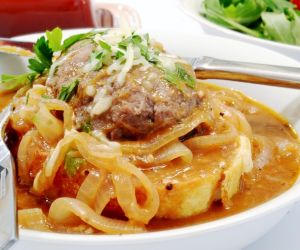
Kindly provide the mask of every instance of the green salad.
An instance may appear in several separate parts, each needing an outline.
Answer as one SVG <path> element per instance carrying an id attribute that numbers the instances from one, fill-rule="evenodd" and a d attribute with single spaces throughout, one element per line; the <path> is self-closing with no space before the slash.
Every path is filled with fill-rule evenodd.
<path id="1" fill-rule="evenodd" d="M 201 14 L 215 23 L 237 31 L 257 37 L 294 45 L 300 45 L 300 12 L 295 4 L 289 1 L 283 0 L 203 0 L 203 9 Z"/>

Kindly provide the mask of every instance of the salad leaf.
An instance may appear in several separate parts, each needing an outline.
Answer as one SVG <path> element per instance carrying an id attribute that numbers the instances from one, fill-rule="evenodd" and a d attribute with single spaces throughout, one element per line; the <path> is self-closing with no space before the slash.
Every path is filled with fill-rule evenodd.
<path id="1" fill-rule="evenodd" d="M 291 10 L 289 14 L 292 19 L 290 21 L 287 16 L 287 15 L 283 13 L 267 12 L 262 13 L 262 19 L 265 25 L 265 29 L 266 31 L 273 40 L 289 44 L 300 44 L 300 30 L 299 32 L 300 24 L 300 19 L 298 15 L 293 11 L 291 13 Z"/>
<path id="2" fill-rule="evenodd" d="M 296 5 L 287 0 L 203 0 L 203 9 L 201 13 L 203 15 L 211 21 L 230 29 L 236 30 L 252 36 L 264 38 L 285 43 L 298 45 L 299 43 L 300 24 L 298 11 L 296 11 Z"/>
<path id="3" fill-rule="evenodd" d="M 206 0 L 205 3 L 205 7 L 211 11 L 226 18 L 230 19 L 230 20 L 240 24 L 246 25 L 251 23 L 259 19 L 260 17 L 261 12 L 264 10 L 264 6 L 260 1 L 252 0 L 236 1 L 238 0 Z"/>
<path id="4" fill-rule="evenodd" d="M 279 12 L 283 12 L 286 9 L 291 9 L 295 8 L 295 5 L 289 1 L 283 0 L 264 0 L 266 6 L 269 11 Z"/>

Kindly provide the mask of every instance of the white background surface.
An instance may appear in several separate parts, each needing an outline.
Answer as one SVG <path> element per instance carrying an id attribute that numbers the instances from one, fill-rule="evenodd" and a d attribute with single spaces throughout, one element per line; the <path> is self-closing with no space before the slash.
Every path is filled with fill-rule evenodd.
<path id="1" fill-rule="evenodd" d="M 116 0 L 110 2 L 116 2 L 125 3 L 135 8 L 139 12 L 144 30 L 156 28 L 181 31 L 179 30 L 198 32 L 202 33 L 203 31 L 200 25 L 195 21 L 185 15 L 182 11 L 178 0 Z M 291 209 L 291 211 L 284 217 L 285 218 L 263 237 L 243 250 L 300 250 L 300 205 L 299 203 Z M 102 0 L 94 0 L 99 1 L 105 2 Z"/>

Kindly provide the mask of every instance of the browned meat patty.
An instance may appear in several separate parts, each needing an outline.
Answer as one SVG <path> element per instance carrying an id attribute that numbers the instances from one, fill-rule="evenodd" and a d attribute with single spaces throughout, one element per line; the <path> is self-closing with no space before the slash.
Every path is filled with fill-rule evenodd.
<path id="1" fill-rule="evenodd" d="M 83 124 L 87 122 L 91 123 L 93 129 L 100 129 L 106 132 L 109 138 L 115 140 L 127 139 L 134 140 L 142 138 L 148 134 L 162 128 L 176 124 L 182 119 L 190 115 L 194 108 L 200 106 L 200 98 L 194 90 L 187 88 L 183 91 L 179 90 L 176 86 L 171 84 L 164 79 L 164 73 L 159 69 L 153 66 L 147 68 L 140 66 L 135 66 L 127 73 L 124 85 L 114 84 L 104 68 L 99 71 L 84 72 L 83 67 L 88 61 L 90 55 L 94 48 L 93 44 L 87 41 L 83 41 L 72 46 L 59 60 L 60 62 L 53 77 L 48 79 L 47 84 L 52 90 L 55 97 L 57 97 L 63 85 L 71 82 L 77 79 L 80 81 L 76 94 L 69 103 L 74 109 L 76 120 L 76 125 L 79 129 Z M 98 115 L 91 115 L 91 108 L 95 97 L 87 94 L 86 87 L 92 85 L 95 92 L 105 88 L 107 95 L 112 96 L 112 103 L 109 109 Z"/>

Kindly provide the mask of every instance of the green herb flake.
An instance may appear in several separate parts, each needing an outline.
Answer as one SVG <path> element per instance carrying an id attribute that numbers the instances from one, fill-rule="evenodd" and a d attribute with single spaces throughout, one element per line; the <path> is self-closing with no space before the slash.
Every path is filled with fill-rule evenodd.
<path id="1" fill-rule="evenodd" d="M 30 94 L 29 93 L 26 95 L 26 99 L 25 104 L 28 105 L 29 99 Z"/>
<path id="2" fill-rule="evenodd" d="M 165 79 L 169 82 L 175 85 L 181 90 L 182 88 L 182 84 L 184 84 L 189 87 L 194 89 L 196 81 L 194 77 L 187 73 L 183 66 L 179 63 L 176 63 L 175 66 L 175 71 L 172 71 L 167 69 L 163 69 L 165 73 Z"/>
<path id="3" fill-rule="evenodd" d="M 178 76 L 181 80 L 185 82 L 185 84 L 191 88 L 194 88 L 195 86 L 196 81 L 194 77 L 187 73 L 187 72 L 181 64 L 177 63 L 175 64 L 176 68 L 176 72 Z"/>
<path id="4" fill-rule="evenodd" d="M 45 99 L 50 99 L 51 97 L 44 93 L 40 96 Z"/>
<path id="5" fill-rule="evenodd" d="M 75 151 L 72 150 L 68 152 L 65 157 L 65 161 L 64 168 L 67 174 L 71 177 L 75 176 L 75 175 L 81 166 L 86 163 L 85 159 L 84 159 L 80 157 L 74 157 L 74 155 Z"/>
<path id="6" fill-rule="evenodd" d="M 131 40 L 134 45 L 138 45 L 142 42 L 142 38 L 138 35 L 134 34 L 133 36 L 132 34 Z"/>
<path id="7" fill-rule="evenodd" d="M 131 37 L 127 37 L 127 38 L 118 43 L 118 47 L 125 50 L 127 49 L 127 47 L 131 41 Z"/>
<path id="8" fill-rule="evenodd" d="M 147 61 L 153 64 L 157 64 L 159 61 L 155 53 L 151 50 L 150 51 L 148 47 L 141 44 L 139 46 L 141 54 Z"/>
<path id="9" fill-rule="evenodd" d="M 96 33 L 94 32 L 87 32 L 89 33 L 84 33 L 73 35 L 66 39 L 64 41 L 61 47 L 63 47 L 60 49 L 65 50 L 67 49 L 77 42 L 81 40 L 86 39 L 93 37 Z M 103 34 L 105 32 L 99 32 L 99 34 Z"/>
<path id="10" fill-rule="evenodd" d="M 148 33 L 144 34 L 144 37 L 146 41 L 148 46 L 150 46 L 150 37 Z"/>
<path id="11" fill-rule="evenodd" d="M 92 132 L 92 130 L 93 128 L 90 120 L 86 121 L 88 122 L 83 123 L 80 129 L 83 133 L 84 132 L 88 133 Z"/>
<path id="12" fill-rule="evenodd" d="M 99 44 L 104 50 L 111 51 L 111 45 L 110 45 L 104 41 L 102 39 L 101 41 L 100 39 Z"/>
<path id="13" fill-rule="evenodd" d="M 118 50 L 115 55 L 116 60 L 120 59 L 122 57 L 125 55 L 122 51 Z"/>
<path id="14" fill-rule="evenodd" d="M 79 80 L 77 79 L 68 85 L 62 87 L 58 97 L 58 99 L 62 100 L 66 102 L 68 102 L 76 92 L 79 82 Z"/>
<path id="15" fill-rule="evenodd" d="M 33 82 L 37 75 L 36 73 L 28 73 L 26 74 L 16 75 L 12 75 L 4 74 L 0 76 L 0 92 L 3 91 L 14 91 L 19 89 L 24 86 Z"/>

